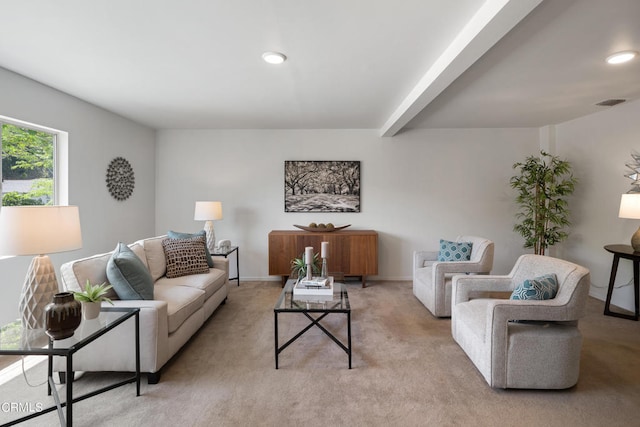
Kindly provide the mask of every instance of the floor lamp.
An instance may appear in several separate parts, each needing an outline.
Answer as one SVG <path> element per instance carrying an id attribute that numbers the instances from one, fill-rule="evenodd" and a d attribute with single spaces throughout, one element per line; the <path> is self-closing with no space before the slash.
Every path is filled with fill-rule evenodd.
<path id="1" fill-rule="evenodd" d="M 222 205 L 220 201 L 196 201 L 195 207 L 194 220 L 202 220 L 206 221 L 204 228 L 206 235 L 207 247 L 211 253 L 214 251 L 216 246 L 215 239 L 215 232 L 213 226 L 213 220 L 219 220 L 223 219 L 222 210 Z"/>
<path id="2" fill-rule="evenodd" d="M 14 255 L 18 256 L 35 255 L 31 262 L 25 279 L 20 298 L 19 306 L 22 316 L 23 327 L 30 329 L 44 328 L 44 307 L 53 300 L 53 295 L 59 292 L 54 266 L 47 254 L 74 250 L 82 247 L 81 231 L 79 217 L 79 211 L 77 206 L 5 206 L 0 209 L 0 255 Z"/>

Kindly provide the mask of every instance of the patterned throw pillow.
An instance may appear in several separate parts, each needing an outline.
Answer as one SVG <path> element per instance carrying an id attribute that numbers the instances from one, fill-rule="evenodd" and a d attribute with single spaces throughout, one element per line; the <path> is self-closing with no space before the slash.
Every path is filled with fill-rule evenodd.
<path id="1" fill-rule="evenodd" d="M 438 261 L 469 261 L 471 256 L 472 244 L 471 242 L 454 242 L 440 239 L 440 247 L 438 257 Z"/>
<path id="2" fill-rule="evenodd" d="M 201 236 L 184 239 L 164 239 L 162 243 L 165 254 L 167 268 L 166 273 L 166 278 L 174 278 L 187 275 L 209 273 L 209 268 L 206 257 L 205 246 L 205 238 Z"/>
<path id="3" fill-rule="evenodd" d="M 558 288 L 557 278 L 555 274 L 549 274 L 541 276 L 532 279 L 526 280 L 515 288 L 510 297 L 513 300 L 546 300 L 555 298 Z"/>
<path id="4" fill-rule="evenodd" d="M 206 231 L 202 230 L 196 233 L 189 233 L 177 232 L 172 230 L 168 230 L 167 236 L 171 239 L 184 239 L 201 236 L 205 237 L 205 241 L 206 243 Z M 213 269 L 214 265 L 213 260 L 210 254 L 210 252 L 205 243 L 205 250 L 208 266 Z"/>

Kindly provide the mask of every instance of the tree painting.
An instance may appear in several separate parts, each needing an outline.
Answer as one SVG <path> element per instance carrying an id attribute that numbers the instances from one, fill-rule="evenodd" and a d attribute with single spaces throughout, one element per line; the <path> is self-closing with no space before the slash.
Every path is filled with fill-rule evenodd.
<path id="1" fill-rule="evenodd" d="M 285 189 L 285 212 L 360 212 L 360 161 L 285 161 L 284 179 Z"/>

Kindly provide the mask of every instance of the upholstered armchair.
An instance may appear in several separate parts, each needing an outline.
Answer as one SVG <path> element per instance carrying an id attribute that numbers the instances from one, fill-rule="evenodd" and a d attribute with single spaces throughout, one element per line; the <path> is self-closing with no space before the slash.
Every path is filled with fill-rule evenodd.
<path id="1" fill-rule="evenodd" d="M 413 293 L 432 314 L 437 317 L 451 317 L 451 291 L 452 277 L 456 274 L 489 274 L 493 266 L 494 248 L 494 243 L 486 238 L 471 236 L 458 236 L 455 242 L 468 242 L 472 243 L 469 261 L 438 261 L 439 251 L 415 251 L 413 265 Z"/>
<path id="2" fill-rule="evenodd" d="M 451 327 L 453 337 L 477 368 L 491 387 L 502 388 L 550 389 L 562 389 L 571 387 L 578 382 L 582 337 L 578 329 L 578 319 L 583 316 L 590 285 L 590 274 L 588 269 L 567 261 L 539 255 L 523 255 L 518 260 L 509 274 L 502 276 L 455 276 L 452 285 L 453 295 Z M 557 281 L 557 293 L 554 298 L 543 300 L 522 300 L 483 298 L 487 292 L 504 292 L 508 296 L 518 285 L 547 274 L 555 274 Z"/>

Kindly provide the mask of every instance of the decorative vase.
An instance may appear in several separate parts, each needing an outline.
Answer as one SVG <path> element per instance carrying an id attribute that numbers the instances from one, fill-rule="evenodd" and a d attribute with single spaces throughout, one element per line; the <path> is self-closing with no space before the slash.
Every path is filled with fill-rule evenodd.
<path id="1" fill-rule="evenodd" d="M 80 325 L 82 318 L 82 313 L 81 304 L 75 300 L 73 293 L 69 292 L 56 293 L 53 297 L 53 302 L 47 305 L 44 311 L 46 332 L 52 339 L 57 340 L 67 338 L 73 335 L 76 328 Z"/>
<path id="2" fill-rule="evenodd" d="M 81 302 L 82 308 L 82 317 L 87 320 L 96 318 L 99 316 L 101 308 L 101 302 Z"/>

